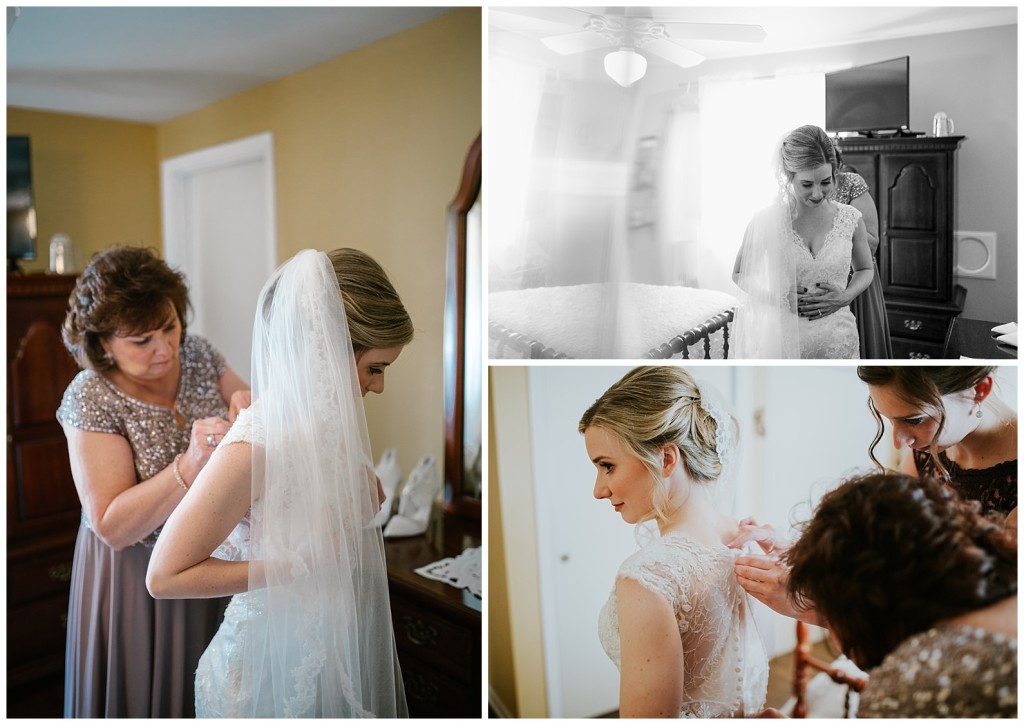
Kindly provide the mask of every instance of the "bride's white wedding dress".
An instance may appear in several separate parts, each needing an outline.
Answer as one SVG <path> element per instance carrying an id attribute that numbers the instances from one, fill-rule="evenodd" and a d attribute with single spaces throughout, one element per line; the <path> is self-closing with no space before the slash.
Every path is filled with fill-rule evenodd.
<path id="1" fill-rule="evenodd" d="M 254 590 L 234 595 L 226 609 L 223 622 L 199 661 L 195 678 L 196 717 L 223 718 L 237 718 L 250 716 L 254 712 L 273 712 L 273 708 L 255 708 L 252 702 L 252 689 L 247 678 L 243 678 L 243 655 L 247 638 L 251 633 L 249 624 L 254 616 L 258 616 L 265 599 L 265 590 Z M 230 561 L 246 561 L 250 559 L 250 513 L 233 530 L 229 536 L 211 556 Z M 262 440 L 254 440 L 253 416 L 250 409 L 244 409 L 218 446 L 222 447 L 238 441 L 259 444 Z M 262 692 L 269 694 L 269 688 L 260 688 Z"/>
<path id="2" fill-rule="evenodd" d="M 767 657 L 753 619 L 748 596 L 738 583 L 734 573 L 735 552 L 722 545 L 709 546 L 679 534 L 669 534 L 652 541 L 629 557 L 620 567 L 617 577 L 633 579 L 652 592 L 662 596 L 671 604 L 677 620 L 684 655 L 683 676 L 684 701 L 679 716 L 704 718 L 754 716 L 764 707 L 768 670 Z M 599 616 L 599 635 L 603 648 L 618 668 L 622 666 L 616 598 L 614 587 Z"/>
<path id="3" fill-rule="evenodd" d="M 853 234 L 862 215 L 860 211 L 849 205 L 836 203 L 837 208 L 832 225 L 817 255 L 813 255 L 796 232 L 792 232 L 792 245 L 798 285 L 813 291 L 818 283 L 830 283 L 841 289 L 846 289 L 851 266 Z M 800 357 L 807 359 L 858 359 L 860 355 L 859 337 L 856 319 L 848 305 L 834 313 L 818 319 L 801 317 L 799 321 L 799 337 Z"/>

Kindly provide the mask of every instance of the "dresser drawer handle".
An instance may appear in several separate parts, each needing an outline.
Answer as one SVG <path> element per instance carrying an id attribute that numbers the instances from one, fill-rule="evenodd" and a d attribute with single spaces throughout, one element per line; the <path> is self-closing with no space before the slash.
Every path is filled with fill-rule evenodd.
<path id="1" fill-rule="evenodd" d="M 403 618 L 403 625 L 406 636 L 411 643 L 418 645 L 435 645 L 437 642 L 437 630 L 432 626 L 426 623 L 422 619 L 406 614 Z"/>
<path id="2" fill-rule="evenodd" d="M 436 684 L 430 681 L 420 673 L 416 672 L 405 673 L 403 678 L 407 696 L 411 699 L 418 702 L 437 703 L 440 699 L 440 694 L 439 689 Z"/>
<path id="3" fill-rule="evenodd" d="M 65 562 L 48 567 L 48 576 L 51 581 L 58 582 L 66 582 L 70 581 L 72 571 L 72 567 L 71 563 Z"/>
<path id="4" fill-rule="evenodd" d="M 903 319 L 903 324 L 905 328 L 914 331 L 920 330 L 923 325 L 923 322 L 919 320 Z"/>
<path id="5" fill-rule="evenodd" d="M 931 359 L 930 355 L 926 353 L 916 352 L 909 352 L 909 359 Z"/>

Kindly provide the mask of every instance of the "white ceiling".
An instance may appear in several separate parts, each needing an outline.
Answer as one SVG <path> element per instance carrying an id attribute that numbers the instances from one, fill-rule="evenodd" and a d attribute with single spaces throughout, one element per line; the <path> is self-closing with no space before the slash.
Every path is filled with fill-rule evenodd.
<path id="1" fill-rule="evenodd" d="M 862 5 L 857 7 L 651 7 L 655 21 L 676 21 L 692 23 L 738 23 L 760 25 L 766 32 L 766 38 L 760 43 L 696 40 L 687 40 L 679 43 L 703 55 L 709 60 L 714 60 L 797 51 L 825 47 L 1013 24 L 1017 22 L 1017 7 L 899 7 Z M 490 40 L 492 52 L 506 49 L 516 54 L 532 50 L 558 66 L 557 55 L 543 46 L 539 39 L 545 36 L 582 30 L 588 10 L 603 15 L 605 8 L 578 8 L 582 13 L 565 8 L 506 8 L 490 17 Z M 648 62 L 656 65 L 668 63 L 648 53 Z M 606 54 L 606 49 L 589 52 Z"/>
<path id="2" fill-rule="evenodd" d="M 402 7 L 347 8 L 309 7 L 293 8 L 273 7 L 22 7 L 13 25 L 8 7 L 7 64 L 7 104 L 11 106 L 143 122 L 160 122 L 197 109 L 237 93 L 315 65 L 448 12 L 452 8 Z"/>

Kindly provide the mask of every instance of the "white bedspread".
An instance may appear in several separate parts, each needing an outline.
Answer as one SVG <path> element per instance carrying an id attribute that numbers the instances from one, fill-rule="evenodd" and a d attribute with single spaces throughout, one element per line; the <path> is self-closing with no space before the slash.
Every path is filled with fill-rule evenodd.
<path id="1" fill-rule="evenodd" d="M 738 304 L 736 297 L 722 292 L 678 286 L 665 286 L 634 283 L 605 283 L 494 292 L 488 298 L 490 320 L 574 358 L 640 358 L 648 351 Z M 722 357 L 720 332 L 712 335 L 712 357 Z M 496 350 L 492 339 L 491 357 L 506 357 L 517 353 L 506 350 Z M 691 348 L 691 357 L 703 357 L 703 344 Z"/>

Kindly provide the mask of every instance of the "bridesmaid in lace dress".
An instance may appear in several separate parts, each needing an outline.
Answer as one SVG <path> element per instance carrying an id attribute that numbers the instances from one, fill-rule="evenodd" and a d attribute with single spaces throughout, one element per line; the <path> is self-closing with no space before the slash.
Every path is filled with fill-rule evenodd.
<path id="1" fill-rule="evenodd" d="M 220 622 L 224 601 L 154 600 L 145 589 L 145 572 L 160 529 L 207 461 L 217 440 L 227 431 L 235 409 L 248 403 L 248 389 L 209 342 L 185 333 L 188 292 L 184 278 L 147 249 L 114 246 L 93 256 L 72 293 L 63 333 L 66 346 L 83 369 L 67 388 L 57 415 L 67 438 L 73 477 L 83 507 L 74 556 L 68 612 L 64 717 L 189 717 L 194 714 L 192 672 Z"/>
<path id="2" fill-rule="evenodd" d="M 811 601 L 846 654 L 871 676 L 859 702 L 857 717 L 1017 717 L 1017 561 L 1015 544 L 997 518 L 980 515 L 977 502 L 964 502 L 940 482 L 903 475 L 878 473 L 850 480 L 824 496 L 800 538 L 783 556 L 790 568 L 789 591 L 796 601 Z"/>
<path id="3" fill-rule="evenodd" d="M 638 550 L 620 566 L 614 587 L 598 621 L 601 644 L 620 670 L 620 715 L 624 717 L 709 717 L 753 715 L 762 707 L 766 692 L 767 658 L 752 617 L 749 601 L 733 575 L 733 553 L 723 544 L 736 534 L 738 523 L 716 509 L 713 490 L 734 455 L 738 435 L 735 420 L 710 390 L 700 388 L 687 371 L 676 367 L 648 367 L 634 369 L 603 394 L 584 414 L 578 428 L 584 435 L 588 454 L 598 471 L 593 496 L 608 501 L 627 523 L 655 522 L 660 536 Z"/>
<path id="4" fill-rule="evenodd" d="M 908 452 L 901 461 L 901 471 L 913 476 L 934 477 L 944 481 L 963 498 L 980 501 L 983 513 L 996 512 L 1008 519 L 1008 524 L 1016 529 L 1017 485 L 1017 418 L 1013 411 L 999 399 L 994 390 L 995 368 L 990 366 L 859 366 L 857 375 L 868 384 L 871 408 L 879 425 L 879 439 L 883 432 L 883 417 L 893 425 L 893 440 L 897 448 L 906 447 Z"/>

